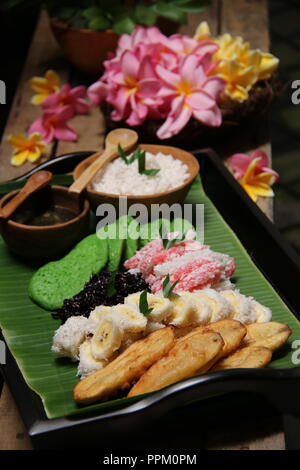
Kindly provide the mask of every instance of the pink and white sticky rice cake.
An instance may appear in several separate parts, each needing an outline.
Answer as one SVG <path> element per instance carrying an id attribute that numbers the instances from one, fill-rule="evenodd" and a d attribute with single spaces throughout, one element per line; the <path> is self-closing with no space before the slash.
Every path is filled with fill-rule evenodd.
<path id="1" fill-rule="evenodd" d="M 171 283 L 178 281 L 173 292 L 182 291 L 192 291 L 209 287 L 213 287 L 221 281 L 226 280 L 232 275 L 235 269 L 235 263 L 233 258 L 225 254 L 212 251 L 209 247 L 195 240 L 185 240 L 168 249 L 164 248 L 163 243 L 161 239 L 155 239 L 140 250 L 131 258 L 124 263 L 125 268 L 138 270 L 142 273 L 145 279 L 149 284 L 153 293 L 160 291 L 165 277 L 169 274 Z"/>

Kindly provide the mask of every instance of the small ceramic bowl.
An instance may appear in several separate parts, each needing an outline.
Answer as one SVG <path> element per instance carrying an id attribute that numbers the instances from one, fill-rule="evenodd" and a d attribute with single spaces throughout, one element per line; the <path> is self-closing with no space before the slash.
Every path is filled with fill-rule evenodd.
<path id="1" fill-rule="evenodd" d="M 171 205 L 174 203 L 181 203 L 185 198 L 193 181 L 199 172 L 199 164 L 196 158 L 190 153 L 178 148 L 167 146 L 142 144 L 138 146 L 144 150 L 153 154 L 162 153 L 171 155 L 176 159 L 180 160 L 187 165 L 190 176 L 183 184 L 171 190 L 150 195 L 143 195 L 139 196 L 133 195 L 127 195 L 127 206 L 129 207 L 134 204 L 139 203 L 145 205 L 149 211 L 152 204 L 160 204 L 164 203 Z M 94 190 L 91 183 L 87 187 L 85 193 L 91 204 L 93 210 L 96 210 L 99 205 L 105 203 L 111 204 L 118 210 L 120 197 L 121 198 L 126 196 L 99 192 Z M 82 173 L 97 157 L 89 157 L 77 165 L 73 173 L 74 180 L 76 180 Z"/>
<path id="2" fill-rule="evenodd" d="M 0 232 L 9 249 L 16 255 L 26 260 L 39 260 L 44 261 L 58 258 L 69 250 L 89 232 L 89 217 L 90 205 L 88 200 L 81 200 L 68 192 L 68 188 L 61 186 L 48 186 L 29 197 L 9 220 L 0 222 Z M 66 209 L 74 214 L 74 218 L 60 224 L 39 226 L 33 225 L 28 225 L 12 220 L 18 214 L 48 206 L 49 204 Z M 7 194 L 0 200 L 0 208 L 4 206 L 13 197 L 18 193 L 18 189 Z"/>

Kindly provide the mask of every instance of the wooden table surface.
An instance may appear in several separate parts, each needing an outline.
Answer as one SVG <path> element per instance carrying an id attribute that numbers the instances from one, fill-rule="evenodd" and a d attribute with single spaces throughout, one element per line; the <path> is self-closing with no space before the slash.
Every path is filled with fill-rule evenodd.
<path id="1" fill-rule="evenodd" d="M 6 181 L 16 177 L 29 170 L 32 166 L 29 162 L 18 168 L 12 167 L 10 163 L 11 148 L 6 141 L 8 135 L 18 132 L 25 132 L 29 125 L 39 116 L 40 110 L 29 103 L 32 93 L 27 81 L 33 76 L 41 76 L 50 68 L 58 72 L 63 82 L 70 80 L 74 81 L 74 73 L 68 65 L 50 30 L 46 13 L 42 12 L 35 31 L 32 42 L 2 139 L 0 150 L 0 181 Z M 268 19 L 268 11 L 267 0 L 212 0 L 210 8 L 203 13 L 190 15 L 188 24 L 180 28 L 182 33 L 192 34 L 201 20 L 207 20 L 214 34 L 219 34 L 227 31 L 234 35 L 240 35 L 250 42 L 252 48 L 260 48 L 266 52 L 269 48 Z M 207 449 L 248 449 L 252 450 L 265 449 L 284 449 L 284 439 L 280 419 L 276 417 L 263 420 L 258 431 L 255 421 L 250 425 L 241 422 L 232 429 L 229 424 L 225 435 L 223 430 L 209 431 L 207 437 Z M 103 118 L 99 109 L 95 107 L 88 116 L 77 116 L 72 120 L 72 124 L 78 130 L 79 136 L 78 142 L 60 142 L 53 145 L 49 150 L 49 155 L 53 156 L 77 150 L 94 150 L 102 147 L 105 132 Z M 9 449 L 32 449 L 32 445 L 28 436 L 8 387 L 4 385 L 0 400 L 0 450 Z M 258 204 L 267 215 L 272 219 L 272 200 L 260 198 Z M 271 144 L 267 141 L 262 148 L 271 156 Z M 251 139 L 255 148 L 255 139 Z"/>

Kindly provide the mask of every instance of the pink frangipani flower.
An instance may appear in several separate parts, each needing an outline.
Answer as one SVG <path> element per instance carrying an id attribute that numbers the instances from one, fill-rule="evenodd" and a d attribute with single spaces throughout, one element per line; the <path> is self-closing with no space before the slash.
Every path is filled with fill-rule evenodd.
<path id="1" fill-rule="evenodd" d="M 166 46 L 168 42 L 168 38 L 155 26 L 149 27 L 137 26 L 131 35 L 123 34 L 120 38 L 117 49 L 116 54 L 117 57 L 122 55 L 123 52 L 127 50 L 132 51 L 139 45 L 142 43 L 148 45 L 155 45 Z"/>
<path id="2" fill-rule="evenodd" d="M 138 26 L 131 35 L 122 35 L 115 55 L 104 62 L 105 71 L 102 78 L 88 88 L 88 95 L 93 104 L 109 103 L 113 109 L 111 116 L 112 120 L 117 121 L 125 120 L 130 126 L 137 126 L 142 124 L 146 118 L 166 120 L 160 128 L 157 134 L 159 138 L 163 139 L 171 137 L 179 132 L 192 117 L 210 126 L 220 126 L 222 117 L 217 102 L 225 87 L 225 81 L 212 74 L 216 63 L 212 61 L 212 57 L 218 49 L 218 45 L 210 40 L 198 41 L 190 37 L 177 34 L 170 37 L 165 36 L 155 27 L 149 28 Z"/>
<path id="3" fill-rule="evenodd" d="M 226 160 L 228 164 L 232 169 L 236 178 L 238 179 L 242 177 L 246 172 L 248 167 L 252 160 L 259 158 L 257 162 L 255 170 L 255 174 L 262 172 L 267 172 L 274 175 L 276 181 L 279 177 L 277 172 L 270 168 L 270 161 L 268 156 L 265 152 L 260 149 L 257 149 L 249 155 L 240 153 L 234 154 Z"/>
<path id="4" fill-rule="evenodd" d="M 259 149 L 257 149 L 249 155 L 239 153 L 233 155 L 227 159 L 226 163 L 232 170 L 236 179 L 238 180 L 241 185 L 251 198 L 256 202 L 259 196 L 270 197 L 274 195 L 273 191 L 271 187 L 279 178 L 278 173 L 270 168 L 269 167 L 269 159 L 265 152 Z"/>
<path id="5" fill-rule="evenodd" d="M 111 90 L 112 87 L 101 80 L 98 80 L 89 87 L 87 92 L 90 100 L 94 105 L 98 105 L 104 101 L 108 95 L 108 94 Z"/>
<path id="6" fill-rule="evenodd" d="M 156 77 L 152 65 L 150 56 L 145 56 L 140 63 L 133 53 L 129 51 L 125 51 L 122 55 L 120 61 L 120 72 L 111 77 L 112 83 L 116 85 L 116 92 L 114 89 L 107 97 L 107 101 L 115 106 L 112 115 L 112 119 L 116 121 L 125 119 L 128 124 L 134 126 L 141 124 L 147 116 L 148 112 L 147 104 L 152 105 L 153 103 L 152 97 L 156 95 L 160 87 L 160 82 Z"/>
<path id="7" fill-rule="evenodd" d="M 66 84 L 58 91 L 48 96 L 43 102 L 42 107 L 46 110 L 68 105 L 72 109 L 73 115 L 80 114 L 85 114 L 89 112 L 90 107 L 88 103 L 85 99 L 87 95 L 87 91 L 85 86 L 79 86 L 72 88 L 70 84 Z"/>
<path id="8" fill-rule="evenodd" d="M 183 56 L 187 56 L 191 54 L 196 55 L 202 56 L 208 53 L 208 54 L 212 55 L 218 50 L 218 46 L 215 42 L 208 40 L 198 41 L 191 37 L 178 34 L 176 34 L 169 37 L 166 44 L 168 48 L 175 52 L 175 53 Z"/>
<path id="9" fill-rule="evenodd" d="M 73 110 L 71 106 L 67 105 L 53 109 L 45 110 L 41 118 L 38 119 L 30 126 L 29 133 L 30 134 L 37 132 L 41 134 L 45 143 L 50 143 L 55 137 L 59 140 L 66 141 L 73 141 L 77 140 L 77 133 L 72 127 L 67 124 L 67 121 L 73 117 Z"/>
<path id="10" fill-rule="evenodd" d="M 164 85 L 159 92 L 159 96 L 168 97 L 172 97 L 171 111 L 164 123 L 157 132 L 158 137 L 162 139 L 169 138 L 181 131 L 192 116 L 207 125 L 212 126 L 220 126 L 222 119 L 221 112 L 216 102 L 219 96 L 224 89 L 226 83 L 218 77 L 208 77 L 198 57 L 194 55 L 189 55 L 183 61 L 181 68 L 177 73 L 171 72 L 158 65 L 156 71 L 158 75 L 164 83 Z"/>

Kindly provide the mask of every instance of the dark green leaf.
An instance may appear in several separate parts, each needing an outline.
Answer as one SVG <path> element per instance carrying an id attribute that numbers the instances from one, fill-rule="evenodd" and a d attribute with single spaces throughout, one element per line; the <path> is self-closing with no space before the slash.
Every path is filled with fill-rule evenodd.
<path id="1" fill-rule="evenodd" d="M 119 34 L 123 34 L 128 33 L 126 34 L 131 34 L 135 26 L 135 24 L 132 19 L 128 16 L 122 16 L 118 18 L 113 22 L 112 29 L 115 33 Z"/>
<path id="2" fill-rule="evenodd" d="M 88 26 L 91 30 L 100 31 L 104 31 L 110 28 L 111 27 L 111 23 L 110 22 L 107 18 L 103 17 L 95 17 L 95 18 L 90 21 L 89 20 Z"/>
<path id="3" fill-rule="evenodd" d="M 134 151 L 130 157 L 128 156 L 126 156 L 126 154 L 122 148 L 120 144 L 118 146 L 118 151 L 120 156 L 126 164 L 127 165 L 131 164 L 132 163 L 139 158 L 141 154 L 141 150 L 138 148 Z"/>
<path id="4" fill-rule="evenodd" d="M 153 310 L 153 308 L 149 308 L 147 297 L 148 292 L 146 291 L 148 290 L 144 290 L 140 296 L 139 303 L 139 309 L 142 314 L 146 316 L 150 314 Z"/>
<path id="5" fill-rule="evenodd" d="M 148 176 L 154 176 L 159 173 L 160 169 L 144 169 L 143 174 L 144 174 Z"/>
<path id="6" fill-rule="evenodd" d="M 120 156 L 127 165 L 129 164 L 129 161 L 127 159 L 126 153 L 125 153 L 120 144 L 118 144 L 118 151 Z"/>
<path id="7" fill-rule="evenodd" d="M 90 20 L 94 19 L 96 17 L 102 17 L 104 14 L 102 9 L 98 7 L 93 7 L 83 10 L 82 15 L 82 16 Z"/>
<path id="8" fill-rule="evenodd" d="M 138 170 L 140 174 L 144 174 L 143 173 L 145 169 L 145 152 L 140 152 L 138 160 Z"/>
<path id="9" fill-rule="evenodd" d="M 144 174 L 148 176 L 154 176 L 161 170 L 159 169 L 146 169 L 145 166 L 146 159 L 146 155 L 145 151 L 140 151 L 138 157 L 138 170 L 140 174 Z"/>
<path id="10" fill-rule="evenodd" d="M 170 284 L 170 278 L 169 273 L 164 280 L 163 283 L 163 295 L 165 298 L 169 298 L 171 295 L 175 287 L 179 281 L 180 280 L 176 280 L 173 284 Z"/>
<path id="11" fill-rule="evenodd" d="M 128 160 L 130 164 L 134 162 L 136 160 L 138 160 L 141 153 L 141 149 L 139 148 L 138 148 L 132 153 L 131 157 L 128 158 Z"/>
<path id="12" fill-rule="evenodd" d="M 177 238 L 175 238 L 171 240 L 167 240 L 167 242 L 165 248 L 167 249 L 171 248 L 177 243 L 179 243 L 185 239 L 186 234 L 185 233 L 183 234 Z"/>
<path id="13" fill-rule="evenodd" d="M 135 8 L 134 13 L 137 23 L 142 24 L 147 26 L 151 26 L 155 24 L 157 17 L 157 15 L 152 7 L 152 5 L 138 4 Z"/>
<path id="14" fill-rule="evenodd" d="M 115 21 L 117 19 L 115 18 L 127 17 L 131 17 L 131 10 L 125 9 L 127 8 L 123 5 L 112 3 L 112 0 L 110 0 L 110 4 L 109 7 L 106 7 L 105 10 L 107 16 L 111 19 Z"/>
<path id="15" fill-rule="evenodd" d="M 59 8 L 57 11 L 57 16 L 67 21 L 69 20 L 78 13 L 78 10 L 76 8 L 66 7 L 64 8 Z"/>
<path id="16" fill-rule="evenodd" d="M 176 5 L 176 8 L 185 13 L 197 13 L 201 12 L 205 10 L 209 7 L 209 3 L 211 2 L 206 1 L 202 1 L 202 2 L 195 0 L 193 1 L 191 1 L 186 4 L 182 5 Z"/>
<path id="17" fill-rule="evenodd" d="M 153 7 L 155 12 L 159 15 L 172 21 L 182 24 L 186 23 L 187 19 L 186 14 L 178 8 L 174 7 L 174 5 L 160 1 Z"/>

